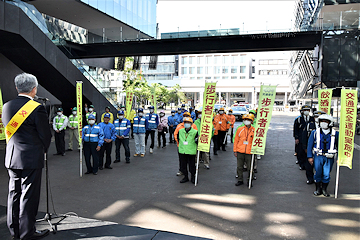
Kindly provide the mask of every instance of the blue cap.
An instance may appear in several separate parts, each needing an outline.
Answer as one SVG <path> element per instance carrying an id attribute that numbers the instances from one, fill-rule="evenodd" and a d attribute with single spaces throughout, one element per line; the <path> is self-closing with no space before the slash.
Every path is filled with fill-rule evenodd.
<path id="1" fill-rule="evenodd" d="M 183 109 L 179 108 L 178 107 L 178 111 Z"/>
<path id="2" fill-rule="evenodd" d="M 104 118 L 110 118 L 110 113 L 105 113 L 104 116 Z"/>
<path id="3" fill-rule="evenodd" d="M 192 106 L 191 108 L 190 106 L 189 110 L 193 110 Z"/>
<path id="4" fill-rule="evenodd" d="M 171 110 L 171 113 L 175 113 L 175 110 Z"/>
<path id="5" fill-rule="evenodd" d="M 143 112 L 143 110 L 144 109 L 140 108 L 139 107 L 138 112 Z"/>
<path id="6" fill-rule="evenodd" d="M 149 109 L 154 109 L 154 106 L 150 106 Z"/>
<path id="7" fill-rule="evenodd" d="M 185 107 L 185 104 L 182 104 L 181 107 Z"/>
<path id="8" fill-rule="evenodd" d="M 120 110 L 119 112 L 118 110 L 118 115 L 124 115 L 124 111 Z"/>
<path id="9" fill-rule="evenodd" d="M 91 113 L 88 117 L 88 119 L 94 119 L 95 121 L 95 116 L 92 114 Z"/>

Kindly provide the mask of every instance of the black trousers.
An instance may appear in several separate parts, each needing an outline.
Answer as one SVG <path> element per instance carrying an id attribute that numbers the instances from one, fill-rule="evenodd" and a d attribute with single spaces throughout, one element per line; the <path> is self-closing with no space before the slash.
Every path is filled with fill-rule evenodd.
<path id="1" fill-rule="evenodd" d="M 9 178 L 9 187 L 7 215 L 7 222 L 11 235 L 21 239 L 25 239 L 33 235 L 35 231 L 36 216 L 38 211 L 38 208 L 40 197 L 42 169 L 30 169 L 26 170 L 12 169 L 8 169 Z"/>
<path id="2" fill-rule="evenodd" d="M 174 134 L 175 128 L 174 127 L 170 127 L 169 125 L 169 142 L 171 143 L 175 141 L 174 138 Z"/>
<path id="3" fill-rule="evenodd" d="M 157 138 L 158 136 L 158 146 L 161 146 L 161 137 L 163 142 L 163 147 L 167 146 L 166 145 L 166 134 L 163 130 L 162 132 L 158 132 Z"/>
<path id="4" fill-rule="evenodd" d="M 147 140 L 149 135 L 151 135 L 151 141 L 150 148 L 152 148 L 153 150 L 154 146 L 155 130 L 146 130 L 145 141 L 145 147 L 147 144 Z"/>
<path id="5" fill-rule="evenodd" d="M 219 129 L 218 134 L 218 148 L 219 150 L 221 146 L 223 150 L 225 149 L 224 138 L 225 140 L 226 131 L 220 131 Z"/>
<path id="6" fill-rule="evenodd" d="M 131 123 L 131 135 L 132 139 L 134 139 L 133 128 L 133 123 Z"/>
<path id="7" fill-rule="evenodd" d="M 184 177 L 188 177 L 188 171 L 191 173 L 191 177 L 195 177 L 195 170 L 196 172 L 195 161 L 196 155 L 182 154 L 181 153 L 179 154 L 180 158 L 180 171 L 183 173 Z M 189 167 L 189 171 L 187 170 Z"/>
<path id="8" fill-rule="evenodd" d="M 117 138 L 115 141 L 116 151 L 115 149 L 116 160 L 120 160 L 120 151 L 121 145 L 123 145 L 125 150 L 125 154 L 126 160 L 130 160 L 130 151 L 129 142 L 129 138 L 119 139 Z"/>
<path id="9" fill-rule="evenodd" d="M 231 143 L 233 143 L 233 134 L 234 128 L 231 128 Z"/>
<path id="10" fill-rule="evenodd" d="M 218 149 L 219 151 L 218 140 L 219 136 L 217 135 L 215 135 L 212 137 L 214 146 L 213 150 L 214 154 L 217 153 Z"/>
<path id="11" fill-rule="evenodd" d="M 303 148 L 301 143 L 298 143 L 296 149 L 297 147 L 296 153 L 297 151 L 297 157 L 299 166 L 304 169 L 305 169 L 305 164 L 307 160 L 307 155 L 304 149 Z"/>
<path id="12" fill-rule="evenodd" d="M 99 152 L 99 167 L 103 167 L 103 160 L 105 152 L 106 150 L 106 158 L 105 167 L 110 167 L 111 163 L 111 156 L 112 146 L 112 142 L 108 143 L 104 142 L 102 147 L 101 148 Z"/>
<path id="13" fill-rule="evenodd" d="M 96 149 L 96 148 L 98 145 L 98 143 L 96 142 L 84 142 L 84 151 L 85 161 L 87 169 L 88 172 L 92 173 L 96 173 L 98 172 L 99 162 L 99 153 Z M 91 165 L 91 155 L 93 159 L 93 165 Z"/>
<path id="14" fill-rule="evenodd" d="M 55 139 L 56 149 L 58 154 L 62 154 L 65 153 L 65 130 L 60 131 L 59 133 L 55 132 Z"/>

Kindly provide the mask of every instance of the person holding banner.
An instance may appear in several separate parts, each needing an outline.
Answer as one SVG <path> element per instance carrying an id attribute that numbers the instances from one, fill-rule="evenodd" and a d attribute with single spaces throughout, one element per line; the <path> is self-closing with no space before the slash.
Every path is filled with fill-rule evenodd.
<path id="1" fill-rule="evenodd" d="M 73 139 L 75 136 L 75 139 L 78 144 L 78 150 L 80 149 L 79 136 L 78 128 L 79 122 L 79 120 L 77 114 L 77 109 L 78 108 L 74 107 L 72 109 L 72 115 L 69 116 L 68 126 L 69 132 L 69 149 L 68 147 L 67 151 L 73 151 Z"/>
<path id="2" fill-rule="evenodd" d="M 200 162 L 203 162 L 204 164 L 204 168 L 206 169 L 210 169 L 209 165 L 210 163 L 210 152 L 208 151 L 209 152 L 200 151 Z M 198 112 L 198 118 L 195 122 L 194 124 L 196 125 L 198 130 L 198 134 L 200 135 L 201 127 L 201 122 L 202 112 L 200 109 Z M 214 127 L 212 130 L 214 131 Z"/>
<path id="3" fill-rule="evenodd" d="M 193 122 L 191 117 L 183 117 L 184 128 L 180 129 L 178 133 L 177 138 L 179 142 L 179 146 L 178 150 L 180 159 L 180 171 L 183 173 L 184 177 L 179 183 L 184 183 L 189 181 L 188 174 L 188 168 L 191 175 L 191 182 L 195 184 L 195 174 L 196 170 L 195 165 L 195 161 L 197 150 L 197 145 L 198 131 L 191 127 Z"/>
<path id="4" fill-rule="evenodd" d="M 143 110 L 144 109 L 140 108 L 138 110 L 138 117 L 137 115 L 134 119 L 134 126 L 133 128 L 134 132 L 135 148 L 135 152 L 134 157 L 136 157 L 140 155 L 141 153 L 141 157 L 144 157 L 145 155 L 145 136 L 146 130 L 148 127 L 148 120 L 144 117 L 143 116 Z"/>
<path id="5" fill-rule="evenodd" d="M 335 156 L 337 152 L 338 146 L 339 133 L 332 128 L 333 118 L 329 115 L 324 114 L 319 117 L 319 122 L 320 128 L 317 129 L 311 132 L 308 142 L 307 152 L 308 162 L 314 166 L 315 170 L 314 181 L 315 179 L 316 190 L 313 194 L 316 196 L 323 194 L 326 197 L 330 197 L 330 195 L 327 191 L 327 187 L 329 183 L 330 179 L 330 174 L 334 161 Z"/>
<path id="6" fill-rule="evenodd" d="M 169 143 L 173 143 L 175 142 L 174 137 L 174 132 L 177 126 L 177 124 L 175 123 L 177 123 L 175 115 L 175 110 L 171 110 L 171 116 L 168 117 L 169 134 Z"/>
<path id="7" fill-rule="evenodd" d="M 158 127 L 159 123 L 159 118 L 157 114 L 155 113 L 154 112 L 154 106 L 150 106 L 149 108 L 149 112 L 150 113 L 146 114 L 146 118 L 148 121 L 148 125 L 146 129 L 145 142 L 145 147 L 147 144 L 147 140 L 149 135 L 151 136 L 150 153 L 153 153 L 154 144 L 155 140 L 155 133 Z"/>
<path id="8" fill-rule="evenodd" d="M 130 155 L 129 140 L 129 136 L 131 125 L 130 121 L 128 119 L 124 118 L 124 111 L 118 111 L 118 118 L 114 123 L 115 128 L 116 132 L 116 141 L 115 139 L 116 151 L 115 149 L 116 157 L 114 163 L 120 162 L 120 150 L 121 144 L 124 146 L 125 152 L 126 163 L 130 163 Z"/>
<path id="9" fill-rule="evenodd" d="M 110 112 L 110 108 L 108 105 L 106 108 L 105 106 L 105 111 L 102 115 L 101 118 L 101 122 L 104 122 L 104 116 L 106 113 L 110 114 L 110 118 L 109 122 L 113 124 L 114 120 L 113 114 Z"/>
<path id="10" fill-rule="evenodd" d="M 244 126 L 239 128 L 236 132 L 233 147 L 234 155 L 237 159 L 237 172 L 238 180 L 235 185 L 238 186 L 243 185 L 243 169 L 245 161 L 248 168 L 248 184 L 249 186 L 251 159 L 252 153 L 251 155 L 252 142 L 254 138 L 254 134 L 255 128 L 251 125 L 254 119 L 253 115 L 248 114 L 244 114 L 242 118 L 243 118 Z"/>

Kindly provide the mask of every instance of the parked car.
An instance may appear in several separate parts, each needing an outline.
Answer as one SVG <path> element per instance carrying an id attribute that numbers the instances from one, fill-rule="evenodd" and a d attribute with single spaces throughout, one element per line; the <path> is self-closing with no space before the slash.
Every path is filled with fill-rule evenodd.
<path id="1" fill-rule="evenodd" d="M 248 113 L 248 109 L 247 111 L 246 107 L 237 106 L 235 107 L 230 108 L 233 110 L 233 114 L 238 121 L 242 120 L 242 117 L 243 115 Z"/>

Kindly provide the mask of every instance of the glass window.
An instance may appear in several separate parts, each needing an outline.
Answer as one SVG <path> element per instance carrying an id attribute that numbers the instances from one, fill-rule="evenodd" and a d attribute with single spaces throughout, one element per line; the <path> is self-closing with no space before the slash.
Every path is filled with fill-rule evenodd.
<path id="1" fill-rule="evenodd" d="M 246 59 L 246 55 L 242 54 L 240 56 L 240 63 L 245 63 Z"/>
<path id="2" fill-rule="evenodd" d="M 220 76 L 215 76 L 214 79 L 220 79 Z"/>
<path id="3" fill-rule="evenodd" d="M 204 67 L 197 67 L 197 74 L 204 74 Z"/>
<path id="4" fill-rule="evenodd" d="M 239 56 L 237 55 L 231 55 L 231 64 L 238 64 L 239 62 Z"/>
<path id="5" fill-rule="evenodd" d="M 236 74 L 237 72 L 237 66 L 232 66 L 231 68 L 231 72 L 232 74 Z"/>
<path id="6" fill-rule="evenodd" d="M 200 65 L 204 65 L 204 57 L 202 56 L 198 56 L 197 59 L 197 64 Z"/>
<path id="7" fill-rule="evenodd" d="M 237 79 L 237 76 L 231 76 L 231 79 Z"/>
<path id="8" fill-rule="evenodd" d="M 229 67 L 225 66 L 223 66 L 222 71 L 223 74 L 228 74 L 229 72 Z"/>
<path id="9" fill-rule="evenodd" d="M 195 58 L 196 57 L 193 56 L 189 57 L 189 64 L 195 64 Z"/>
<path id="10" fill-rule="evenodd" d="M 195 74 L 195 67 L 189 67 L 189 74 Z"/>
<path id="11" fill-rule="evenodd" d="M 230 64 L 230 56 L 226 55 L 224 56 L 223 57 L 223 64 Z"/>
<path id="12" fill-rule="evenodd" d="M 211 74 L 212 67 L 205 67 L 205 74 Z"/>
<path id="13" fill-rule="evenodd" d="M 188 68 L 186 67 L 182 67 L 181 70 L 181 74 L 185 75 L 188 74 Z"/>
<path id="14" fill-rule="evenodd" d="M 197 77 L 198 80 L 203 80 L 205 78 L 203 77 Z"/>
<path id="15" fill-rule="evenodd" d="M 221 62 L 221 56 L 217 55 L 215 56 L 214 57 L 214 64 L 220 64 Z"/>
<path id="16" fill-rule="evenodd" d="M 223 76 L 222 79 L 229 79 L 229 77 L 227 76 Z"/>
<path id="17" fill-rule="evenodd" d="M 242 79 L 245 79 L 245 76 L 241 76 L 238 78 Z"/>
<path id="18" fill-rule="evenodd" d="M 214 74 L 221 74 L 221 67 L 214 67 Z"/>
<path id="19" fill-rule="evenodd" d="M 212 64 L 212 56 L 206 56 L 206 64 Z"/>
<path id="20" fill-rule="evenodd" d="M 211 78 L 212 77 L 208 76 L 204 78 L 207 80 L 210 80 Z"/>
<path id="21" fill-rule="evenodd" d="M 181 60 L 181 64 L 188 64 L 188 57 L 182 57 Z"/>
<path id="22" fill-rule="evenodd" d="M 240 73 L 245 73 L 246 69 L 246 66 L 240 66 Z"/>
<path id="23" fill-rule="evenodd" d="M 190 77 L 190 81 L 191 80 L 197 79 L 194 77 Z"/>

